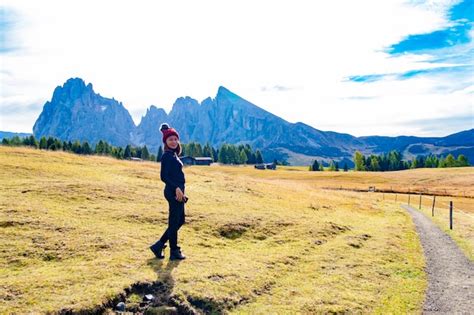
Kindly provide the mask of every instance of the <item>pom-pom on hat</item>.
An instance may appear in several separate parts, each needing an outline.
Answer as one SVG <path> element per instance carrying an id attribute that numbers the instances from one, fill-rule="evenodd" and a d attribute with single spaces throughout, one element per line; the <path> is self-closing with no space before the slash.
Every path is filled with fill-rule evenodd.
<path id="1" fill-rule="evenodd" d="M 167 138 L 173 135 L 175 135 L 179 140 L 179 135 L 177 131 L 173 128 L 170 128 L 168 124 L 166 123 L 162 123 L 160 127 L 160 131 L 162 132 L 163 136 L 162 141 L 163 139 L 163 143 L 166 143 Z"/>

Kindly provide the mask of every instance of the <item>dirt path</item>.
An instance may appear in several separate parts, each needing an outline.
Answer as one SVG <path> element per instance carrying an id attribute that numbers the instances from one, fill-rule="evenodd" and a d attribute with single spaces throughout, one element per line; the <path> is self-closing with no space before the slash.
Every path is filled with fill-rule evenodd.
<path id="1" fill-rule="evenodd" d="M 424 252 L 426 263 L 426 270 L 428 277 L 428 285 L 423 308 L 423 314 L 430 314 L 434 313 L 447 314 L 474 314 L 474 265 L 463 253 L 449 236 L 438 228 L 429 218 L 419 211 L 406 205 L 401 206 L 408 211 L 412 217 L 419 235 Z"/>

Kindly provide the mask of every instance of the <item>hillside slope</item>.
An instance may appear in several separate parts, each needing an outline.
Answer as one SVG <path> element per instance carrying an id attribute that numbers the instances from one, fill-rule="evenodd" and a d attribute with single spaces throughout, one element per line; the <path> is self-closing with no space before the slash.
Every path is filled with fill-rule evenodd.
<path id="1" fill-rule="evenodd" d="M 420 246 L 410 218 L 397 204 L 384 202 L 377 196 L 340 191 L 328 194 L 325 190 L 312 188 L 310 182 L 298 180 L 298 176 L 320 176 L 313 173 L 288 170 L 260 171 L 247 167 L 190 167 L 185 169 L 190 200 L 186 207 L 186 223 L 180 232 L 181 246 L 188 259 L 177 264 L 154 259 L 148 247 L 166 228 L 167 210 L 159 177 L 160 167 L 158 163 L 121 161 L 106 157 L 89 156 L 0 146 L 0 204 L 2 241 L 0 251 L 1 277 L 0 313 L 51 312 L 62 310 L 104 310 L 106 304 L 123 293 L 124 289 L 135 283 L 154 283 L 160 303 L 195 312 L 227 312 L 246 313 L 289 312 L 366 313 L 384 311 L 416 313 L 420 308 L 426 283 Z M 127 296 L 127 307 L 137 307 L 136 296 Z M 281 174 L 285 179 L 271 178 Z"/>

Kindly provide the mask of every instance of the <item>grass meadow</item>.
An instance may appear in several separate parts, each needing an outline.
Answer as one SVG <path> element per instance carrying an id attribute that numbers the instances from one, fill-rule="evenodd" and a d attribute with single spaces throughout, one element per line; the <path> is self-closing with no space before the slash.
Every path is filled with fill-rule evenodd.
<path id="1" fill-rule="evenodd" d="M 190 199 L 186 206 L 186 223 L 179 232 L 180 245 L 187 259 L 180 262 L 169 262 L 167 249 L 165 260 L 156 260 L 148 248 L 166 228 L 168 211 L 160 175 L 160 164 L 152 162 L 133 162 L 98 156 L 81 156 L 68 153 L 0 146 L 0 271 L 0 313 L 48 313 L 90 311 L 111 312 L 111 304 L 124 296 L 129 310 L 138 309 L 142 292 L 131 288 L 143 287 L 156 289 L 154 293 L 166 305 L 197 313 L 267 314 L 312 313 L 420 313 L 427 282 L 421 245 L 410 217 L 399 205 L 408 195 L 389 193 L 369 193 L 341 189 L 365 189 L 369 186 L 399 192 L 412 191 L 456 196 L 439 198 L 440 202 L 455 198 L 455 204 L 467 214 L 466 219 L 455 223 L 455 229 L 450 232 L 469 257 L 473 258 L 473 223 L 469 215 L 473 215 L 474 168 L 414 170 L 387 173 L 333 172 L 310 172 L 302 167 L 281 167 L 275 171 L 255 169 L 251 166 L 186 166 L 186 192 Z M 441 203 L 434 221 L 442 227 L 447 224 Z M 431 216 L 430 197 L 425 196 L 421 209 Z"/>

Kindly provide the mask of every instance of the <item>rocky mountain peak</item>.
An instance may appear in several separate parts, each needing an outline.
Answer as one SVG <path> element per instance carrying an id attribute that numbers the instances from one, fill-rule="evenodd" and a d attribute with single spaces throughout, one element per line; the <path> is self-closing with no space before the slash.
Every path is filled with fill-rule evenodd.
<path id="1" fill-rule="evenodd" d="M 74 100 L 79 98 L 85 94 L 92 94 L 94 93 L 92 84 L 90 83 L 86 85 L 84 81 L 80 78 L 70 78 L 61 86 L 57 86 L 54 91 L 52 99 L 52 103 L 64 101 L 69 100 Z"/>
<path id="2" fill-rule="evenodd" d="M 130 134 L 134 131 L 135 126 L 129 112 L 124 108 L 122 104 L 113 99 L 103 97 L 93 91 L 93 87 L 91 83 L 86 85 L 83 79 L 79 78 L 70 78 L 61 86 L 55 88 L 51 101 L 45 103 L 42 112 L 33 126 L 33 130 L 35 137 L 47 136 L 53 136 L 65 140 L 72 140 L 89 141 L 92 145 L 102 139 L 107 140 L 118 145 L 125 145 L 129 143 Z"/>

